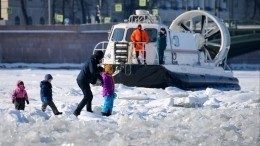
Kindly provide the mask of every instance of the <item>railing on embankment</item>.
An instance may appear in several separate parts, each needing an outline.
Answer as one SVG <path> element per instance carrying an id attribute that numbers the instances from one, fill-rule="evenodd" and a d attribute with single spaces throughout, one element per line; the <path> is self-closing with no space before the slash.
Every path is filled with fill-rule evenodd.
<path id="1" fill-rule="evenodd" d="M 63 26 L 65 25 L 51 26 L 0 26 L 0 63 L 15 63 L 19 62 L 28 63 L 81 63 L 85 61 L 92 53 L 93 49 L 97 43 L 102 41 L 106 41 L 108 37 L 108 32 L 113 24 L 95 24 L 93 25 L 71 25 Z M 255 51 L 260 52 L 259 42 L 259 29 L 234 29 L 230 30 L 231 34 L 231 47 L 229 54 L 229 58 L 233 59 L 234 58 L 239 57 L 239 55 L 244 54 Z M 259 53 L 253 54 L 249 57 L 245 58 L 245 59 L 249 58 L 251 62 L 256 55 L 259 59 Z M 251 34 L 238 36 L 232 36 L 232 34 L 236 35 L 248 33 L 249 30 Z M 242 60 L 240 58 L 236 60 Z"/>
<path id="2" fill-rule="evenodd" d="M 256 34 L 251 34 L 236 36 L 231 37 L 231 48 L 228 54 L 229 59 L 230 58 L 238 56 L 242 54 L 244 54 L 252 52 L 259 50 L 260 50 L 260 33 L 254 33 Z"/>

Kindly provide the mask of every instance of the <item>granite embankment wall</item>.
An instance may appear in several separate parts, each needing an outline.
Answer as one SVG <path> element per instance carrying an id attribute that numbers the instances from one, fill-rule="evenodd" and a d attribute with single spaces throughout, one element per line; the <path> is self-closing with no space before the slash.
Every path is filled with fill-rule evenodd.
<path id="1" fill-rule="evenodd" d="M 19 62 L 28 63 L 81 63 L 85 61 L 92 53 L 93 49 L 97 43 L 102 41 L 106 41 L 108 37 L 108 32 L 111 28 L 111 24 L 98 24 L 92 25 L 67 26 L 61 25 L 63 26 L 0 26 L 0 63 L 15 63 Z"/>
<path id="2" fill-rule="evenodd" d="M 0 63 L 68 63 L 81 63 L 85 61 L 92 53 L 94 48 L 97 43 L 103 41 L 107 41 L 108 37 L 108 33 L 111 28 L 112 24 L 93 24 L 91 25 L 73 25 L 35 26 L 0 26 Z M 228 59 L 228 63 L 231 64 L 241 63 L 244 64 L 259 64 L 259 57 L 260 53 L 259 42 L 257 40 L 251 45 L 243 44 L 235 45 L 239 48 L 232 48 L 234 44 L 231 45 L 231 50 L 229 55 L 238 50 L 234 49 L 248 50 L 253 44 L 256 48 L 254 52 L 244 52 L 238 56 L 232 57 Z M 258 42 L 257 46 L 254 45 L 257 42 Z M 240 48 L 237 46 L 242 46 Z"/>

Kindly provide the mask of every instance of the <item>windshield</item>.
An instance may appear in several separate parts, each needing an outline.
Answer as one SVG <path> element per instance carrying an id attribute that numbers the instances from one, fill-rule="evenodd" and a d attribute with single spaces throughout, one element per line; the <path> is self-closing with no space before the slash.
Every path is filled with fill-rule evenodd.
<path id="1" fill-rule="evenodd" d="M 115 28 L 113 32 L 112 39 L 110 40 L 115 41 L 122 41 L 123 40 L 124 32 L 125 29 L 121 28 L 116 28 L 116 30 Z"/>
<path id="2" fill-rule="evenodd" d="M 157 40 L 157 29 L 153 28 L 145 28 L 144 30 L 146 31 L 149 37 L 149 42 L 156 42 Z M 125 40 L 129 42 L 131 42 L 131 39 L 130 39 L 132 32 L 137 28 L 130 28 L 127 30 L 126 39 Z"/>

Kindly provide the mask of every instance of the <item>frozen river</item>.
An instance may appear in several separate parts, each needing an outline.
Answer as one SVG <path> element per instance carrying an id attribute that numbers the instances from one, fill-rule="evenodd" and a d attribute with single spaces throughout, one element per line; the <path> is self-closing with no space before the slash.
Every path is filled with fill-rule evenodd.
<path id="1" fill-rule="evenodd" d="M 28 69 L 10 69 L 6 70 L 0 70 L 0 146 L 26 146 L 35 145 L 39 146 L 44 145 L 78 146 L 85 145 L 115 146 L 134 145 L 185 145 L 189 146 L 206 145 L 246 145 L 255 146 L 260 145 L 260 99 L 259 95 L 260 87 L 260 71 L 235 71 L 234 74 L 240 81 L 241 91 L 223 91 L 211 88 L 198 91 L 186 91 L 173 87 L 169 87 L 165 89 L 152 89 L 146 88 L 128 87 L 121 84 L 116 84 L 116 91 L 119 97 L 115 100 L 113 116 L 107 117 L 103 117 L 99 114 L 103 101 L 100 86 L 92 86 L 93 96 L 94 94 L 93 104 L 94 114 L 86 112 L 85 107 L 78 118 L 74 117 L 72 113 L 83 96 L 81 91 L 77 85 L 76 80 L 79 70 L 50 70 Z M 39 83 L 48 72 L 55 78 L 52 82 L 54 102 L 63 114 L 59 116 L 54 116 L 49 107 L 45 113 L 41 112 L 40 90 Z M 29 96 L 30 104 L 26 106 L 25 111 L 16 111 L 11 101 L 10 95 L 15 86 L 17 80 L 23 80 Z"/>

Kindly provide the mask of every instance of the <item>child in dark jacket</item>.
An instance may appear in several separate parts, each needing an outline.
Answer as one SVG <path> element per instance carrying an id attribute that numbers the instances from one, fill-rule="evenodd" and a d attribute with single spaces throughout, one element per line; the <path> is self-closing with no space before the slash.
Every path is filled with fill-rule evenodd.
<path id="1" fill-rule="evenodd" d="M 20 110 L 24 110 L 25 108 L 25 100 L 28 105 L 29 103 L 28 96 L 26 91 L 25 88 L 23 81 L 19 80 L 18 79 L 16 86 L 17 86 L 15 90 L 13 91 L 12 96 L 12 102 L 15 106 L 15 109 Z"/>
<path id="2" fill-rule="evenodd" d="M 40 85 L 41 89 L 40 93 L 41 95 L 42 107 L 42 111 L 45 112 L 48 105 L 50 106 L 52 110 L 55 115 L 59 115 L 63 113 L 61 112 L 59 112 L 56 106 L 53 101 L 52 94 L 52 86 L 51 82 L 53 78 L 50 74 L 46 74 L 45 76 L 45 80 L 41 81 Z"/>
<path id="3" fill-rule="evenodd" d="M 113 71 L 112 66 L 110 65 L 106 65 L 105 67 L 105 71 L 106 72 L 102 73 L 103 85 L 103 93 L 104 103 L 101 113 L 104 116 L 110 116 L 112 113 L 113 106 L 114 100 L 114 82 L 112 77 Z"/>

